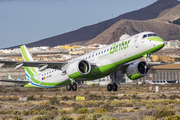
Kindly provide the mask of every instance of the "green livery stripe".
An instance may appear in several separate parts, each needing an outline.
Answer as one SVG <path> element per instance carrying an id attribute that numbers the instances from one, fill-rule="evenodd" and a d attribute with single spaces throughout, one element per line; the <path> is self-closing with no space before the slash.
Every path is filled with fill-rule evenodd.
<path id="1" fill-rule="evenodd" d="M 21 52 L 25 60 L 23 61 L 30 61 L 26 53 L 24 46 L 19 47 L 21 48 Z M 32 67 L 29 68 L 36 74 L 38 74 L 36 70 Z"/>
<path id="2" fill-rule="evenodd" d="M 162 38 L 158 37 L 149 37 L 151 38 L 146 38 L 153 41 L 161 42 L 164 42 Z"/>
<path id="3" fill-rule="evenodd" d="M 139 58 L 146 54 L 155 52 L 162 48 L 164 45 L 165 44 L 161 44 L 159 45 L 158 45 L 153 48 L 146 51 L 133 56 L 127 58 L 114 63 L 102 66 L 94 69 L 90 71 L 91 72 L 87 75 L 82 76 L 83 79 L 90 80 L 97 79 L 103 77 L 104 77 L 119 69 L 121 65 L 124 65 L 122 64 L 127 63 Z"/>
<path id="4" fill-rule="evenodd" d="M 26 61 L 30 61 L 26 53 L 24 46 L 19 47 L 21 48 L 21 52 L 25 60 Z"/>
<path id="5" fill-rule="evenodd" d="M 76 72 L 68 76 L 69 78 L 74 79 L 78 77 L 82 76 L 82 74 L 78 72 Z"/>
<path id="6" fill-rule="evenodd" d="M 129 79 L 134 80 L 142 77 L 143 76 L 138 73 L 136 73 L 130 76 L 128 76 Z"/>
<path id="7" fill-rule="evenodd" d="M 59 82 L 53 83 L 43 82 L 38 80 L 34 78 L 34 75 L 28 67 L 25 67 L 25 69 L 31 77 L 30 77 L 33 82 L 39 85 L 50 86 L 59 86 L 67 84 L 71 82 L 70 80 L 67 80 L 63 82 Z"/>
<path id="8" fill-rule="evenodd" d="M 34 74 L 29 68 L 30 67 L 24 67 L 24 68 L 26 71 L 31 77 L 35 75 Z"/>
<path id="9" fill-rule="evenodd" d="M 162 44 L 155 46 L 155 47 L 150 49 L 146 51 L 133 56 L 127 58 L 122 60 L 115 63 L 117 65 L 126 63 L 136 59 L 140 58 L 144 55 L 149 53 L 153 53 L 159 50 L 163 47 L 164 47 L 164 44 Z"/>
<path id="10" fill-rule="evenodd" d="M 36 88 L 37 87 L 29 84 L 25 84 L 24 87 L 32 88 Z"/>

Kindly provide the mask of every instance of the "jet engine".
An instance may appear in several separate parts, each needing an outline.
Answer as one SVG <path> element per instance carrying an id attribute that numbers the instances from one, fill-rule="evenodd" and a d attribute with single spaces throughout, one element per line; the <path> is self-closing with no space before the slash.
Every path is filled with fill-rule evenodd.
<path id="1" fill-rule="evenodd" d="M 66 72 L 69 77 L 69 78 L 74 79 L 75 79 L 83 75 L 87 75 L 90 71 L 91 70 L 91 66 L 88 61 L 84 60 L 76 60 L 78 61 L 74 61 L 68 64 L 68 66 L 66 70 Z"/>
<path id="2" fill-rule="evenodd" d="M 136 61 L 134 62 L 128 66 L 128 68 L 126 70 L 126 74 L 129 79 L 134 80 L 145 76 L 149 73 L 150 69 L 150 66 L 144 61 Z"/>

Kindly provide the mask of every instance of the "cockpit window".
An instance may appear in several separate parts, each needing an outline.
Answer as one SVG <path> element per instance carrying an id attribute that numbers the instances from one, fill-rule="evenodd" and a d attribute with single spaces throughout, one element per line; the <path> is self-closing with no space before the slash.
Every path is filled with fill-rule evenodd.
<path id="1" fill-rule="evenodd" d="M 148 37 L 158 36 L 156 34 L 148 34 Z"/>
<path id="2" fill-rule="evenodd" d="M 157 36 L 156 34 L 145 34 L 145 36 L 144 34 L 142 38 L 150 37 Z"/>
<path id="3" fill-rule="evenodd" d="M 147 36 L 148 35 L 143 35 L 143 38 L 146 38 Z"/>

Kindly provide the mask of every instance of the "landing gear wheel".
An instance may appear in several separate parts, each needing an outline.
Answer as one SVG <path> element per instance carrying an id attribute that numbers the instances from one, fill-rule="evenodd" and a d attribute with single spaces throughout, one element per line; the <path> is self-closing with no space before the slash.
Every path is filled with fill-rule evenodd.
<path id="1" fill-rule="evenodd" d="M 75 91 L 77 90 L 77 84 L 75 82 L 72 86 L 72 90 Z"/>
<path id="2" fill-rule="evenodd" d="M 117 84 L 113 84 L 113 89 L 112 87 L 113 91 L 117 91 L 118 87 Z"/>
<path id="3" fill-rule="evenodd" d="M 107 86 L 107 90 L 110 91 L 112 91 L 113 87 L 111 84 L 108 84 Z"/>
<path id="4" fill-rule="evenodd" d="M 66 85 L 66 87 L 67 91 L 71 91 L 72 87 L 72 86 L 73 85 L 70 84 Z"/>

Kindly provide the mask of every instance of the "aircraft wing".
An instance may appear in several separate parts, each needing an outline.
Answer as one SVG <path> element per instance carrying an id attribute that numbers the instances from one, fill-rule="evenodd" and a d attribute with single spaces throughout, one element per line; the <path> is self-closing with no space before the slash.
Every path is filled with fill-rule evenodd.
<path id="1" fill-rule="evenodd" d="M 169 64 L 174 64 L 172 63 L 165 63 L 155 62 L 151 62 L 147 64 L 151 67 L 154 66 L 164 65 Z"/>
<path id="2" fill-rule="evenodd" d="M 33 67 L 37 67 L 41 70 L 43 70 L 47 68 L 60 69 L 66 64 L 69 62 L 41 62 L 37 61 L 39 62 L 35 61 L 30 62 L 32 61 L 10 61 L 0 60 L 0 63 L 3 63 L 5 65 L 15 65 L 16 66 L 15 69 L 17 69 L 23 66 Z"/>
<path id="3" fill-rule="evenodd" d="M 25 83 L 23 84 L 28 83 L 30 82 L 27 80 L 20 80 L 8 79 L 0 79 L 0 81 L 4 82 L 8 82 L 19 83 Z"/>
<path id="4" fill-rule="evenodd" d="M 124 75 L 126 72 L 126 70 L 129 66 L 130 65 L 134 63 L 136 61 L 129 63 L 127 63 L 123 64 L 120 69 Z M 170 64 L 174 64 L 172 63 L 165 63 L 155 62 L 151 62 L 146 64 L 150 67 L 155 66 L 156 66 Z"/>

